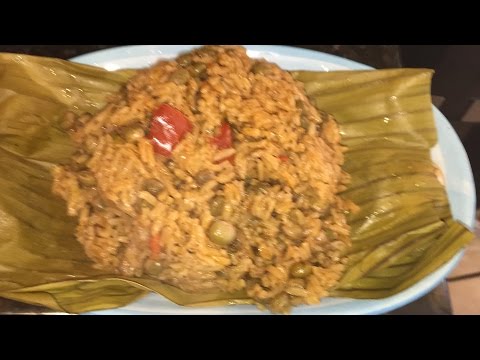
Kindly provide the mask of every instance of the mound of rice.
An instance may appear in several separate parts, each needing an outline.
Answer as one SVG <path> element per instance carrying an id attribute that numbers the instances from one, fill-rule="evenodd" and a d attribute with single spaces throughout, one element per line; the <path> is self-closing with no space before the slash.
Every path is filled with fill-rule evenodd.
<path id="1" fill-rule="evenodd" d="M 307 98 L 301 84 L 276 65 L 251 59 L 241 46 L 207 46 L 183 55 L 173 61 L 161 61 L 151 68 L 140 71 L 97 115 L 67 113 L 61 124 L 70 134 L 78 149 L 70 164 L 54 168 L 54 192 L 66 200 L 69 215 L 79 217 L 76 235 L 97 268 L 127 276 L 148 276 L 190 292 L 209 292 L 245 290 L 250 297 L 275 312 L 286 313 L 292 306 L 318 303 L 340 279 L 346 260 L 341 254 L 350 246 L 350 232 L 345 215 L 355 207 L 338 196 L 349 180 L 342 168 L 344 148 L 340 144 L 339 130 L 332 116 L 317 111 Z M 159 107 L 166 104 L 181 112 L 192 125 L 170 154 L 157 152 L 150 133 L 153 115 Z M 225 126 L 232 132 L 233 143 L 225 148 L 213 141 Z"/>

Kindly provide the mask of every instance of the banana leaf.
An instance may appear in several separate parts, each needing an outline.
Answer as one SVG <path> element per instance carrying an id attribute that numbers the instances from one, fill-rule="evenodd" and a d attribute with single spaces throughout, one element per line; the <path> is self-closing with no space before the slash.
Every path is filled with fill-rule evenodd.
<path id="1" fill-rule="evenodd" d="M 318 108 L 333 114 L 339 120 L 343 142 L 348 148 L 344 169 L 353 177 L 350 186 L 342 195 L 360 206 L 359 212 L 350 216 L 349 221 L 352 228 L 352 248 L 348 250 L 349 260 L 345 274 L 332 295 L 355 298 L 382 298 L 393 295 L 409 287 L 447 262 L 475 236 L 465 226 L 452 220 L 446 192 L 436 175 L 436 168 L 431 159 L 430 150 L 437 142 L 437 134 L 431 109 L 430 88 L 432 71 L 420 69 L 398 69 L 394 70 L 346 72 L 326 75 L 321 73 L 299 72 L 293 73 L 297 80 L 304 82 L 306 91 Z"/>
<path id="2" fill-rule="evenodd" d="M 189 306 L 210 306 L 254 303 L 243 292 L 235 293 L 192 294 L 148 278 L 128 278 L 95 270 L 74 236 L 75 219 L 67 217 L 65 203 L 51 194 L 50 166 L 67 162 L 72 152 L 72 145 L 67 135 L 58 126 L 59 119 L 67 111 L 95 113 L 105 105 L 110 95 L 118 91 L 136 71 L 115 72 L 55 59 L 12 54 L 0 54 L 0 216 L 0 296 L 71 313 L 78 313 L 124 306 L 153 291 L 180 305 Z M 411 285 L 446 262 L 471 239 L 472 235 L 465 227 L 452 221 L 445 192 L 436 179 L 428 150 L 436 143 L 436 133 L 430 103 L 430 88 L 431 72 L 424 70 L 388 70 L 323 73 L 295 71 L 294 76 L 305 84 L 306 90 L 318 108 L 334 114 L 340 122 L 343 142 L 350 147 L 346 157 L 345 169 L 352 174 L 352 185 L 343 195 L 362 204 L 360 212 L 351 216 L 354 244 L 343 284 L 332 294 L 357 298 L 388 296 Z M 387 290 L 384 283 L 394 278 Z"/>

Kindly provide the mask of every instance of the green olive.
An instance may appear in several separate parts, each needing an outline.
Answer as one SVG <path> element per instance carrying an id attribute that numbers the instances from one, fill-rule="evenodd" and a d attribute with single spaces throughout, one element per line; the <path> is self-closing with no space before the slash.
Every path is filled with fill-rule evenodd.
<path id="1" fill-rule="evenodd" d="M 217 220 L 211 226 L 208 233 L 210 241 L 218 245 L 223 246 L 227 246 L 233 242 L 236 238 L 237 232 L 234 226 L 228 222 Z"/>
<path id="2" fill-rule="evenodd" d="M 143 189 L 148 192 L 154 196 L 157 196 L 163 191 L 164 187 L 163 183 L 156 179 L 148 179 L 144 181 L 143 185 Z"/>
<path id="3" fill-rule="evenodd" d="M 170 81 L 173 82 L 178 85 L 184 85 L 189 81 L 190 77 L 190 75 L 188 71 L 184 69 L 179 69 L 172 73 L 170 77 Z"/>
<path id="4" fill-rule="evenodd" d="M 210 211 L 212 215 L 213 216 L 217 217 L 222 216 L 225 205 L 225 198 L 222 196 L 215 196 L 210 202 Z"/>
<path id="5" fill-rule="evenodd" d="M 211 171 L 207 170 L 203 170 L 196 174 L 195 179 L 198 185 L 203 185 L 205 184 L 213 178 L 213 174 Z"/>
<path id="6" fill-rule="evenodd" d="M 297 278 L 302 279 L 308 277 L 312 272 L 312 266 L 308 264 L 302 263 L 295 263 L 290 269 L 290 274 L 293 278 Z"/>
<path id="7" fill-rule="evenodd" d="M 180 66 L 185 67 L 189 65 L 191 63 L 192 59 L 191 54 L 187 53 L 187 54 L 182 55 L 177 58 L 177 62 Z"/>
<path id="8" fill-rule="evenodd" d="M 269 64 L 264 62 L 258 62 L 252 67 L 251 71 L 253 74 L 264 75 L 268 74 L 270 72 L 271 68 Z"/>
<path id="9" fill-rule="evenodd" d="M 141 127 L 137 125 L 135 126 L 128 127 L 123 129 L 122 133 L 125 140 L 129 142 L 136 142 L 141 139 L 145 137 L 145 133 L 142 127 Z"/>
<path id="10" fill-rule="evenodd" d="M 304 130 L 308 130 L 310 126 L 310 122 L 309 120 L 306 116 L 302 114 L 301 119 L 301 126 Z"/>
<path id="11" fill-rule="evenodd" d="M 154 277 L 159 275 L 161 271 L 161 264 L 158 262 L 150 259 L 146 261 L 144 267 L 146 275 L 147 274 Z"/>
<path id="12" fill-rule="evenodd" d="M 78 174 L 78 180 L 81 185 L 85 187 L 91 187 L 95 186 L 96 182 L 96 180 L 94 176 L 88 171 L 83 171 L 79 173 Z"/>
<path id="13" fill-rule="evenodd" d="M 207 46 L 208 47 L 204 47 L 198 50 L 197 52 L 199 56 L 212 56 L 210 57 L 216 56 L 217 52 L 217 51 L 212 48 Z"/>
<path id="14" fill-rule="evenodd" d="M 207 69 L 207 68 L 206 64 L 198 62 L 194 62 L 192 65 L 192 70 L 193 70 L 195 74 L 200 74 L 206 71 Z"/>
<path id="15" fill-rule="evenodd" d="M 201 99 L 201 92 L 199 91 L 197 91 L 195 95 L 191 106 L 191 110 L 194 114 L 198 114 L 200 113 L 199 106 L 199 102 Z"/>
<path id="16" fill-rule="evenodd" d="M 197 78 L 199 80 L 203 81 L 207 80 L 208 76 L 207 72 L 207 68 L 206 64 L 198 62 L 194 62 L 191 66 L 190 71 L 191 69 L 191 74 Z"/>
<path id="17" fill-rule="evenodd" d="M 249 191 L 258 193 L 259 192 L 266 194 L 271 187 L 271 185 L 267 182 L 259 181 L 255 179 L 249 179 L 245 181 L 247 182 L 247 187 Z"/>

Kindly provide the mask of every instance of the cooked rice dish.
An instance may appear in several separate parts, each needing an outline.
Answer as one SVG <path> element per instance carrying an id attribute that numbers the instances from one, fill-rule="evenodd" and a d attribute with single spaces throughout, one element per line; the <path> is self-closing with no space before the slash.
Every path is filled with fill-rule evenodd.
<path id="1" fill-rule="evenodd" d="M 68 165 L 55 167 L 53 191 L 67 201 L 68 215 L 78 217 L 76 235 L 89 257 L 99 269 L 129 277 L 150 277 L 193 293 L 244 291 L 259 304 L 275 312 L 286 313 L 293 306 L 318 303 L 338 283 L 347 259 L 342 255 L 350 245 L 350 230 L 345 217 L 356 206 L 337 195 L 345 189 L 349 176 L 342 170 L 345 148 L 341 146 L 338 125 L 332 116 L 318 111 L 309 101 L 301 84 L 275 64 L 249 58 L 244 48 L 236 46 L 206 46 L 141 71 L 96 115 L 67 113 L 60 123 L 75 143 L 76 151 Z"/>

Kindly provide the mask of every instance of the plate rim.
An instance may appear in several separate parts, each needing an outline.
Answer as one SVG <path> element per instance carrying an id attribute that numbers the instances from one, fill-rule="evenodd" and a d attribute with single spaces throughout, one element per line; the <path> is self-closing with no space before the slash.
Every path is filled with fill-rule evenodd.
<path id="1" fill-rule="evenodd" d="M 322 61 L 330 62 L 341 66 L 350 67 L 355 67 L 367 70 L 375 70 L 374 67 L 335 55 L 314 50 L 283 45 L 240 45 L 253 50 L 267 49 L 262 51 L 268 51 L 282 55 L 287 56 L 307 57 Z M 135 49 L 150 50 L 151 54 L 149 55 L 162 55 L 163 51 L 155 50 L 157 46 L 161 46 L 166 48 L 185 47 L 196 47 L 201 45 L 124 45 L 122 46 L 104 49 L 91 52 L 74 57 L 69 59 L 69 61 L 83 63 L 93 56 L 100 58 L 104 58 L 107 62 L 109 57 L 122 54 L 131 57 L 137 57 L 135 56 L 130 56 L 129 50 Z"/>
<path id="2" fill-rule="evenodd" d="M 420 282 L 393 296 L 383 299 L 378 299 L 384 301 L 389 300 L 389 304 L 375 306 L 360 314 L 367 315 L 372 315 L 383 314 L 411 303 L 417 300 L 432 290 L 441 283 L 456 266 L 464 254 L 464 250 L 461 250 L 447 263 L 428 276 L 432 276 L 435 280 L 428 285 L 417 290 L 416 287 Z M 99 66 L 98 62 L 115 60 L 121 57 L 122 59 L 129 58 L 162 55 L 168 51 L 164 49 L 174 50 L 182 47 L 187 48 L 195 47 L 201 45 L 128 45 L 99 50 L 80 55 L 68 60 L 79 63 Z M 314 50 L 281 45 L 243 45 L 249 50 L 268 52 L 282 56 L 297 57 L 302 57 L 321 61 L 345 67 L 349 70 L 373 70 L 376 68 L 361 63 L 338 56 Z M 467 181 L 473 185 L 473 189 L 475 189 L 475 184 L 473 180 L 473 173 L 471 167 L 471 163 L 465 148 L 458 135 L 447 118 L 443 115 L 439 109 L 432 105 L 435 117 L 445 124 L 452 137 L 452 141 L 457 142 L 467 164 L 466 170 L 469 174 Z M 122 308 L 90 313 L 95 314 L 122 312 Z M 473 215 L 471 219 L 467 219 L 466 225 L 472 229 L 475 224 L 474 210 Z M 473 207 L 475 210 L 477 198 L 474 191 Z M 359 299 L 349 299 L 354 301 Z"/>

